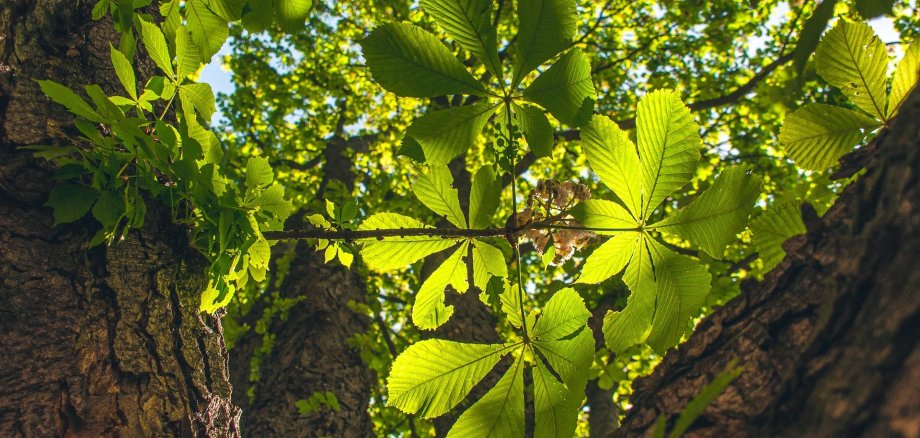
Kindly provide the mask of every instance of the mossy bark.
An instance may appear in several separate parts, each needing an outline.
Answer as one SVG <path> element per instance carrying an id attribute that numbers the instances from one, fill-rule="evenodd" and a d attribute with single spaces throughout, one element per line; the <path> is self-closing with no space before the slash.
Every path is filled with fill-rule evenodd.
<path id="1" fill-rule="evenodd" d="M 232 405 L 225 350 L 219 320 L 198 312 L 199 292 L 204 286 L 204 263 L 183 239 L 184 232 L 174 226 L 163 208 L 151 204 L 146 226 L 113 246 L 89 248 L 87 244 L 96 230 L 92 219 L 54 227 L 51 210 L 43 205 L 54 183 L 54 166 L 33 157 L 23 146 L 66 143 L 73 118 L 43 95 L 34 80 L 48 78 L 80 90 L 84 84 L 97 83 L 114 95 L 117 81 L 109 61 L 108 45 L 119 41 L 110 21 L 92 22 L 90 12 L 95 0 L 7 0 L 0 4 L 0 187 L 0 334 L 0 436 L 237 436 L 239 410 Z M 151 74 L 150 61 L 142 56 L 137 61 L 141 77 Z"/>

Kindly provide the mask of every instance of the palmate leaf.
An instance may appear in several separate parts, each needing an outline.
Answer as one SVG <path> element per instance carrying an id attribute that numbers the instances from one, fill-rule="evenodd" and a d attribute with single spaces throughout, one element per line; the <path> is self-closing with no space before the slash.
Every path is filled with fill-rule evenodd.
<path id="1" fill-rule="evenodd" d="M 806 229 L 801 217 L 801 202 L 784 202 L 770 207 L 763 214 L 751 221 L 752 240 L 766 271 L 772 270 L 776 265 L 782 261 L 786 254 L 782 246 L 785 241 L 793 236 L 806 233 Z"/>
<path id="2" fill-rule="evenodd" d="M 809 170 L 821 171 L 837 163 L 838 159 L 863 140 L 867 134 L 879 126 L 880 122 L 856 111 L 830 105 L 814 103 L 806 105 L 787 115 L 781 128 L 778 138 L 789 156 L 799 167 Z"/>
<path id="3" fill-rule="evenodd" d="M 522 358 L 518 358 L 493 388 L 462 414 L 447 435 L 448 438 L 479 437 L 524 437 L 525 429 L 524 398 L 524 381 L 523 374 L 525 366 Z"/>
<path id="4" fill-rule="evenodd" d="M 498 362 L 512 347 L 499 344 L 467 344 L 444 340 L 434 339 L 419 342 L 409 347 L 396 358 L 387 381 L 388 398 L 387 405 L 395 407 L 406 413 L 416 413 L 424 418 L 432 418 L 443 414 L 458 404 L 470 391 Z"/>
<path id="5" fill-rule="evenodd" d="M 642 211 L 642 191 L 641 167 L 635 146 L 628 136 L 626 132 L 619 128 L 612 120 L 605 116 L 595 115 L 590 122 L 582 131 L 582 146 L 591 168 L 598 176 L 622 201 L 634 218 L 641 219 Z"/>
<path id="6" fill-rule="evenodd" d="M 823 38 L 816 51 L 816 71 L 822 78 L 835 87 L 841 89 L 858 107 L 881 120 L 885 120 L 887 99 L 886 88 L 886 73 L 888 62 L 888 56 L 884 45 L 874 33 L 871 27 L 862 23 L 854 23 L 841 19 Z"/>
<path id="7" fill-rule="evenodd" d="M 917 85 L 920 68 L 920 39 L 915 39 L 908 47 L 905 51 L 903 57 L 899 63 L 894 74 L 889 98 L 887 119 L 890 120 L 896 115 L 897 111 L 911 90 Z"/>
<path id="8" fill-rule="evenodd" d="M 419 175 L 412 186 L 413 193 L 424 205 L 459 228 L 467 228 L 467 222 L 459 203 L 457 188 L 453 188 L 453 178 L 449 169 L 445 166 L 431 166 L 428 174 Z"/>
<path id="9" fill-rule="evenodd" d="M 480 104 L 459 106 L 428 113 L 415 120 L 408 129 L 404 141 L 414 141 L 419 144 L 424 153 L 426 163 L 433 165 L 446 164 L 467 150 L 475 141 L 493 113 L 497 110 L 498 106 L 485 103 Z"/>
<path id="10" fill-rule="evenodd" d="M 483 166 L 472 176 L 469 207 L 469 223 L 471 228 L 476 229 L 480 229 L 487 228 L 492 223 L 492 217 L 497 209 L 499 204 L 502 188 L 501 181 L 499 177 L 491 166 Z"/>
<path id="11" fill-rule="evenodd" d="M 384 271 L 404 267 L 426 256 L 448 248 L 460 241 L 460 239 L 448 239 L 424 236 L 413 236 L 409 237 L 389 237 L 378 240 L 377 238 L 361 240 L 362 248 L 360 252 L 365 262 L 371 270 Z M 393 229 L 400 228 L 429 228 L 416 219 L 393 213 L 377 213 L 366 220 L 359 226 L 359 230 Z"/>
<path id="12" fill-rule="evenodd" d="M 402 23 L 389 23 L 375 29 L 368 37 L 361 42 L 363 56 L 375 80 L 387 90 L 403 97 L 434 97 L 453 94 L 483 94 L 485 91 L 480 83 L 468 72 L 460 61 L 456 59 L 449 49 L 430 33 L 414 25 Z"/>
<path id="13" fill-rule="evenodd" d="M 672 234 L 696 244 L 712 257 L 720 258 L 726 247 L 744 227 L 748 217 L 760 192 L 760 179 L 750 174 L 742 167 L 730 167 L 717 176 L 711 187 L 706 190 L 690 204 L 651 227 L 666 233 Z"/>
<path id="14" fill-rule="evenodd" d="M 664 199 L 689 182 L 698 166 L 701 141 L 698 131 L 698 126 L 693 120 L 689 110 L 681 101 L 677 93 L 670 90 L 657 90 L 642 98 L 637 107 L 637 127 L 638 149 L 641 165 L 645 204 L 642 209 L 642 219 L 647 219 L 651 213 Z"/>
<path id="15" fill-rule="evenodd" d="M 471 52 L 481 61 L 491 73 L 497 77 L 501 77 L 501 68 L 497 50 L 497 41 L 496 28 L 492 25 L 491 14 L 492 1 L 488 0 L 421 0 L 420 5 L 445 30 L 448 35 L 459 43 L 462 47 Z"/>
<path id="16" fill-rule="evenodd" d="M 574 0 L 519 0 L 517 9 L 519 18 L 519 31 L 516 44 L 517 52 L 515 59 L 515 71 L 511 86 L 515 88 L 526 75 L 569 46 L 577 28 L 576 18 L 576 6 Z"/>
<path id="17" fill-rule="evenodd" d="M 543 157 L 552 155 L 553 141 L 553 129 L 544 111 L 531 105 L 512 103 L 514 119 L 520 127 L 526 141 L 530 149 L 536 157 Z"/>
<path id="18" fill-rule="evenodd" d="M 591 74 L 590 62 L 581 50 L 576 48 L 569 51 L 538 77 L 523 93 L 524 98 L 540 105 L 551 113 L 556 119 L 569 126 L 580 126 L 587 122 L 591 116 L 593 110 L 595 95 Z"/>
<path id="19" fill-rule="evenodd" d="M 598 247 L 587 258 L 581 270 L 577 283 L 590 284 L 600 283 L 610 277 L 619 273 L 630 261 L 636 248 L 641 233 L 635 232 L 623 232 L 609 239 Z"/>
<path id="20" fill-rule="evenodd" d="M 466 264 L 464 262 L 469 246 L 469 242 L 465 242 L 437 268 L 423 283 L 415 298 L 412 311 L 412 320 L 415 325 L 424 330 L 432 330 L 444 324 L 453 313 L 453 306 L 445 306 L 445 288 L 449 285 L 459 292 L 465 292 L 468 288 Z"/>
<path id="21" fill-rule="evenodd" d="M 704 265 L 688 257 L 665 250 L 661 252 L 662 260 L 655 264 L 655 275 L 656 297 L 655 312 L 647 342 L 655 350 L 660 353 L 677 344 L 683 334 L 688 331 L 691 318 L 696 315 L 704 302 L 710 288 L 711 277 Z"/>

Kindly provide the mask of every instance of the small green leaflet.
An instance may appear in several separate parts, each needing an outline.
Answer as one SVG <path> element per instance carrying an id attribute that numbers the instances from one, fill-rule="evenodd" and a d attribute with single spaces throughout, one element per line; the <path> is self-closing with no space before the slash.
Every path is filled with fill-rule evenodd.
<path id="1" fill-rule="evenodd" d="M 491 166 L 483 166 L 473 175 L 471 185 L 469 208 L 469 224 L 471 229 L 481 229 L 486 228 L 491 224 L 493 216 L 499 205 L 502 188 L 501 181 L 498 175 Z"/>
<path id="2" fill-rule="evenodd" d="M 190 33 L 191 37 L 198 49 L 201 59 L 207 63 L 220 49 L 229 36 L 228 21 L 211 10 L 204 0 L 186 0 L 185 5 L 186 26 Z"/>
<path id="3" fill-rule="evenodd" d="M 76 221 L 84 216 L 89 212 L 99 195 L 97 191 L 91 188 L 80 185 L 68 183 L 59 183 L 54 186 L 45 205 L 46 206 L 53 208 L 54 220 L 55 225 Z"/>
<path id="4" fill-rule="evenodd" d="M 726 247 L 744 228 L 754 204 L 760 193 L 760 180 L 752 175 L 743 167 L 729 167 L 717 176 L 712 185 L 690 204 L 651 227 L 668 234 L 672 234 L 689 241 L 696 242 L 706 253 L 715 258 L 721 258 Z"/>
<path id="5" fill-rule="evenodd" d="M 279 25 L 284 32 L 291 33 L 302 32 L 312 4 L 312 0 L 274 0 L 274 10 L 275 16 Z"/>
<path id="6" fill-rule="evenodd" d="M 841 18 L 831 30 L 827 32 L 819 44 L 815 56 L 817 73 L 830 84 L 844 92 L 859 108 L 881 120 L 885 120 L 887 100 L 885 79 L 888 62 L 888 57 L 886 47 L 875 34 L 872 28 L 863 23 L 853 23 Z"/>
<path id="7" fill-rule="evenodd" d="M 483 128 L 493 113 L 498 109 L 498 105 L 486 103 L 459 106 L 437 111 L 430 112 L 413 121 L 406 133 L 405 142 L 414 141 L 418 143 L 423 151 L 426 164 L 447 164 L 454 158 L 462 154 L 475 142 Z"/>
<path id="8" fill-rule="evenodd" d="M 515 70 L 512 87 L 517 86 L 526 75 L 569 46 L 572 39 L 577 29 L 575 0 L 519 0 L 517 8 L 519 19 L 519 32 L 516 43 L 517 53 L 515 60 Z"/>
<path id="9" fill-rule="evenodd" d="M 480 437 L 523 437 L 525 432 L 524 399 L 524 362 L 522 358 L 517 358 L 511 367 L 491 390 L 462 414 L 448 433 L 447 438 L 459 438 L 475 436 Z"/>
<path id="10" fill-rule="evenodd" d="M 115 69 L 116 74 L 119 80 L 131 98 L 136 101 L 138 99 L 137 90 L 136 77 L 133 66 L 123 53 L 119 51 L 110 44 L 110 53 L 111 61 Z"/>
<path id="11" fill-rule="evenodd" d="M 587 57 L 581 50 L 576 48 L 569 51 L 565 54 L 547 70 L 540 75 L 523 93 L 526 99 L 542 106 L 561 122 L 570 126 L 581 126 L 590 119 L 594 105 L 595 93 L 591 76 L 591 67 Z"/>
<path id="12" fill-rule="evenodd" d="M 897 111 L 911 90 L 917 85 L 918 77 L 917 71 L 920 71 L 920 39 L 914 39 L 905 51 L 902 59 L 899 63 L 894 74 L 889 98 L 887 119 L 890 120 L 896 115 Z"/>
<path id="13" fill-rule="evenodd" d="M 820 40 L 821 35 L 824 31 L 833 15 L 837 0 L 824 0 L 815 7 L 812 14 L 805 23 L 801 31 L 793 53 L 794 64 L 796 73 L 800 76 L 806 65 L 808 59 L 815 50 Z"/>
<path id="14" fill-rule="evenodd" d="M 585 264 L 581 268 L 581 273 L 576 283 L 596 284 L 610 277 L 619 273 L 629 262 L 636 248 L 641 233 L 635 232 L 623 232 L 609 239 L 598 247 L 586 260 Z"/>
<path id="15" fill-rule="evenodd" d="M 553 129 L 544 112 L 538 108 L 527 104 L 521 105 L 514 103 L 512 104 L 514 120 L 520 127 L 526 141 L 530 149 L 536 157 L 544 157 L 552 155 L 554 139 L 554 134 Z"/>
<path id="16" fill-rule="evenodd" d="M 460 207 L 457 191 L 453 186 L 453 178 L 447 166 L 431 166 L 428 174 L 419 175 L 412 186 L 413 193 L 424 205 L 459 228 L 468 228 L 465 217 Z"/>
<path id="17" fill-rule="evenodd" d="M 582 146 L 591 168 L 625 205 L 636 220 L 640 219 L 642 215 L 642 201 L 646 196 L 642 187 L 641 167 L 635 146 L 626 132 L 621 129 L 609 118 L 605 116 L 595 115 L 588 126 L 581 131 L 582 137 Z"/>
<path id="18" fill-rule="evenodd" d="M 711 278 L 705 266 L 688 257 L 662 250 L 663 255 L 661 260 L 655 264 L 655 275 L 656 295 L 655 312 L 647 342 L 657 352 L 662 353 L 672 346 L 677 344 L 682 336 L 690 329 L 689 322 L 699 311 L 709 291 Z"/>
<path id="19" fill-rule="evenodd" d="M 37 80 L 38 83 L 43 93 L 55 102 L 65 107 L 72 113 L 93 122 L 99 122 L 102 120 L 100 115 L 82 98 L 69 88 L 65 86 L 52 81 L 44 80 Z"/>
<path id="20" fill-rule="evenodd" d="M 157 66 L 168 75 L 170 80 L 174 79 L 175 73 L 173 68 L 172 61 L 164 35 L 158 26 L 141 19 L 141 37 L 148 54 Z"/>
<path id="21" fill-rule="evenodd" d="M 863 141 L 867 134 L 880 126 L 880 122 L 860 112 L 825 104 L 813 103 L 804 106 L 787 115 L 778 137 L 792 160 L 803 169 L 819 171 L 835 165 L 840 157 L 852 150 L 853 146 Z"/>
<path id="22" fill-rule="evenodd" d="M 453 287 L 458 292 L 463 293 L 468 289 L 467 270 L 464 261 L 469 249 L 469 241 L 464 241 L 455 252 L 442 263 L 423 283 L 415 298 L 412 309 L 412 319 L 414 324 L 423 330 L 432 330 L 447 322 L 453 312 L 453 306 L 445 306 L 445 289 L 448 285 Z"/>
<path id="23" fill-rule="evenodd" d="M 455 39 L 461 46 L 475 55 L 494 76 L 501 77 L 501 68 L 497 50 L 497 43 L 496 28 L 492 25 L 491 14 L 492 1 L 488 0 L 421 0 L 420 4 L 423 9 L 432 16 L 451 38 Z"/>
<path id="24" fill-rule="evenodd" d="M 806 230 L 801 217 L 801 202 L 783 202 L 770 207 L 762 214 L 753 220 L 750 225 L 754 245 L 764 266 L 764 271 L 769 271 L 782 261 L 786 254 L 781 245 L 788 239 L 797 235 L 804 234 Z"/>
<path id="25" fill-rule="evenodd" d="M 384 271 L 402 268 L 426 256 L 448 248 L 459 242 L 461 239 L 449 239 L 426 236 L 413 236 L 411 237 L 390 237 L 382 239 L 366 239 L 361 241 L 362 245 L 361 255 L 369 268 L 378 271 Z M 359 226 L 359 230 L 393 229 L 404 228 L 431 228 L 416 219 L 394 213 L 378 213 L 368 218 Z"/>
<path id="26" fill-rule="evenodd" d="M 387 90 L 402 97 L 433 97 L 454 94 L 480 94 L 484 92 L 482 85 L 469 73 L 460 61 L 456 59 L 449 49 L 432 34 L 414 25 L 402 23 L 389 23 L 375 29 L 361 44 L 364 57 L 375 80 Z"/>

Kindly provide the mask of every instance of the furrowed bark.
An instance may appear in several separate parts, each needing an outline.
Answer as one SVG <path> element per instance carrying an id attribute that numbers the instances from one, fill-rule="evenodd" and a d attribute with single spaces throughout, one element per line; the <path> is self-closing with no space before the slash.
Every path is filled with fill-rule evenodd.
<path id="1" fill-rule="evenodd" d="M 205 285 L 204 263 L 184 240 L 184 232 L 172 225 L 166 210 L 151 203 L 145 227 L 110 247 L 87 248 L 96 226 L 90 220 L 54 227 L 51 210 L 43 205 L 54 183 L 53 167 L 20 147 L 39 144 L 66 144 L 73 118 L 42 94 L 35 79 L 51 79 L 81 90 L 84 84 L 97 83 L 114 94 L 115 75 L 109 61 L 108 46 L 119 38 L 108 19 L 93 23 L 90 13 L 94 0 L 6 0 L 0 7 L 0 238 L 0 367 L 0 436 L 237 436 L 239 410 L 232 405 L 220 321 L 198 312 L 199 293 Z M 148 59 L 139 59 L 142 77 L 151 71 Z"/>
<path id="2" fill-rule="evenodd" d="M 673 421 L 686 403 L 735 358 L 746 369 L 708 408 L 686 436 L 920 437 L 920 317 L 920 261 L 915 253 L 920 244 L 920 119 L 920 90 L 915 89 L 890 127 L 869 148 L 871 156 L 867 173 L 846 189 L 834 206 L 821 218 L 806 214 L 807 234 L 787 241 L 788 257 L 761 283 L 745 283 L 742 295 L 702 321 L 687 343 L 670 352 L 653 374 L 634 383 L 633 407 L 616 436 L 640 436 L 649 434 L 658 415 L 666 415 Z"/>

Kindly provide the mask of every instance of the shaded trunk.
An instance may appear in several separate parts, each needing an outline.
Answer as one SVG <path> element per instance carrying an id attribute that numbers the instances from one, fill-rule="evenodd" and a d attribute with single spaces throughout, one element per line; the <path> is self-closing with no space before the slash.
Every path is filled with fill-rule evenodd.
<path id="1" fill-rule="evenodd" d="M 304 241 L 297 241 L 293 249 L 281 247 L 288 242 L 279 242 L 277 252 L 294 251 L 290 266 L 277 290 L 277 298 L 266 293 L 262 296 L 254 311 L 246 317 L 250 326 L 278 300 L 293 300 L 294 304 L 280 315 L 273 315 L 267 330 L 272 339 L 271 352 L 259 359 L 256 382 L 251 381 L 253 358 L 263 343 L 263 334 L 250 330 L 239 340 L 231 353 L 231 381 L 238 390 L 235 400 L 243 409 L 242 426 L 247 436 L 309 437 L 326 436 L 360 437 L 373 435 L 368 408 L 374 378 L 351 339 L 369 330 L 369 318 L 350 309 L 349 302 L 365 303 L 366 284 L 358 271 L 345 268 L 336 261 L 325 264 L 322 252 L 317 252 Z M 349 145 L 337 137 L 329 140 L 325 153 L 324 175 L 319 192 L 321 197 L 329 181 L 337 180 L 350 187 L 354 184 L 353 163 L 344 153 Z M 329 393 L 334 394 L 338 407 L 320 403 L 312 412 L 302 414 L 295 405 L 300 400 L 308 400 Z M 298 220 L 302 213 L 291 218 L 293 223 Z"/>
<path id="2" fill-rule="evenodd" d="M 633 406 L 617 436 L 638 436 L 649 433 L 657 416 L 663 414 L 673 420 L 690 399 L 735 358 L 745 367 L 742 375 L 709 406 L 687 436 L 855 436 L 920 436 L 920 302 L 920 259 L 916 254 L 920 241 L 920 90 L 915 90 L 888 131 L 882 133 L 869 149 L 868 173 L 851 185 L 823 218 L 806 215 L 807 234 L 787 241 L 788 258 L 760 284 L 745 283 L 742 295 L 703 321 L 686 344 L 669 353 L 652 376 L 636 381 Z"/>
<path id="3" fill-rule="evenodd" d="M 90 11 L 95 1 L 57 0 L 5 0 L 0 8 L 0 127 L 0 334 L 0 436 L 236 436 L 239 411 L 230 403 L 231 389 L 227 378 L 226 357 L 219 320 L 198 313 L 199 293 L 204 287 L 204 263 L 187 247 L 182 230 L 175 228 L 162 208 L 151 206 L 145 228 L 111 247 L 86 248 L 95 230 L 91 220 L 54 228 L 51 210 L 43 206 L 53 183 L 53 168 L 19 147 L 37 144 L 65 143 L 72 118 L 42 95 L 34 79 L 52 79 L 78 89 L 86 83 L 100 83 L 111 92 L 116 81 L 109 62 L 108 43 L 118 41 L 110 21 L 91 22 Z"/>

